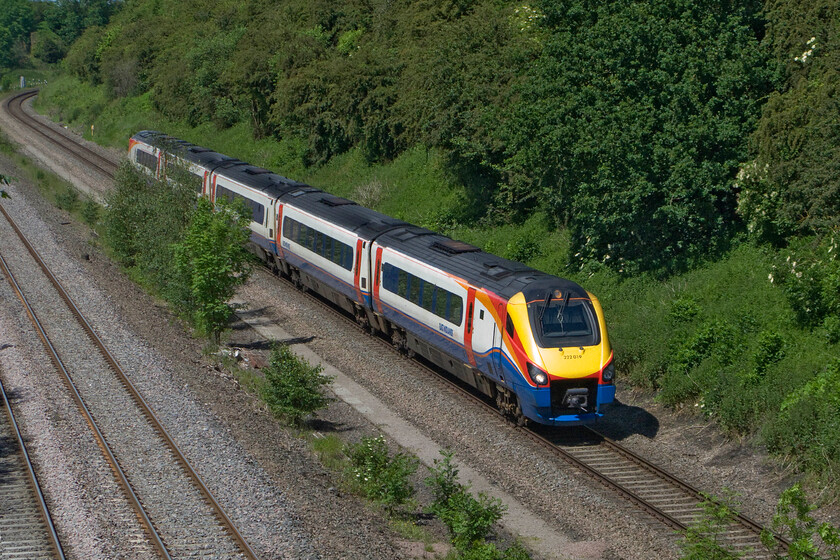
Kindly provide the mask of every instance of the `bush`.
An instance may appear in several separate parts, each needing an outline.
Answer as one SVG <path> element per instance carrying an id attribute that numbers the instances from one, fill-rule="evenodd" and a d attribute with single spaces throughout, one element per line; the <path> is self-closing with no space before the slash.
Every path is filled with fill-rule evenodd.
<path id="1" fill-rule="evenodd" d="M 85 200 L 82 208 L 81 213 L 83 219 L 89 226 L 93 227 L 98 224 L 100 217 L 100 205 L 93 200 L 89 198 Z"/>
<path id="2" fill-rule="evenodd" d="M 794 457 L 801 467 L 836 481 L 837 467 L 840 462 L 840 383 L 840 358 L 836 360 L 803 386 L 789 393 L 782 404 L 775 421 L 765 428 L 765 436 L 772 451 Z"/>
<path id="3" fill-rule="evenodd" d="M 56 195 L 56 203 L 58 207 L 68 212 L 72 212 L 77 208 L 79 201 L 79 194 L 77 190 L 70 186 L 68 186 Z"/>
<path id="4" fill-rule="evenodd" d="M 401 452 L 391 456 L 384 438 L 380 436 L 373 438 L 363 438 L 359 444 L 348 446 L 346 453 L 350 459 L 349 473 L 360 487 L 367 498 L 392 508 L 403 504 L 414 495 L 415 491 L 409 480 L 419 467 L 417 459 Z"/>
<path id="5" fill-rule="evenodd" d="M 840 247 L 840 232 L 833 232 L 822 237 L 801 239 L 792 243 L 789 249 L 781 253 L 773 269 L 772 280 L 782 286 L 799 323 L 804 326 L 812 327 L 824 324 L 826 319 L 840 315 L 840 259 L 837 252 Z"/>
<path id="6" fill-rule="evenodd" d="M 780 497 L 772 523 L 772 531 L 786 536 L 791 543 L 786 556 L 791 560 L 812 560 L 822 558 L 828 560 L 840 560 L 840 530 L 827 522 L 819 523 L 809 514 L 815 508 L 808 501 L 801 488 L 798 484 L 783 492 Z M 765 530 L 762 534 L 762 541 L 769 550 L 777 550 L 775 539 L 771 533 Z"/>
<path id="7" fill-rule="evenodd" d="M 681 544 L 682 560 L 735 560 L 743 557 L 742 555 L 727 548 L 722 542 L 737 512 L 731 502 L 731 496 L 725 503 L 717 503 L 706 494 L 705 500 L 702 504 L 703 511 L 702 516 L 696 524 L 688 528 Z"/>
<path id="8" fill-rule="evenodd" d="M 303 418 L 326 406 L 332 400 L 323 393 L 323 387 L 331 382 L 332 378 L 321 374 L 322 366 L 313 366 L 293 353 L 288 345 L 280 344 L 273 349 L 269 364 L 264 370 L 266 381 L 261 391 L 261 396 L 275 417 L 286 419 L 290 424 L 299 426 L 302 422 Z"/>
<path id="9" fill-rule="evenodd" d="M 252 268 L 250 260 L 244 248 L 250 236 L 248 225 L 250 221 L 250 212 L 245 210 L 242 202 L 235 209 L 222 201 L 217 201 L 215 211 L 212 203 L 204 198 L 199 198 L 182 239 L 174 245 L 174 268 L 179 281 L 182 310 L 190 313 L 199 331 L 213 337 L 217 345 L 233 313 L 227 302 L 234 294 L 236 287 L 244 283 L 250 275 Z"/>
<path id="10" fill-rule="evenodd" d="M 461 551 L 468 551 L 476 549 L 483 550 L 483 542 L 490 533 L 492 525 L 500 520 L 506 508 L 499 499 L 491 498 L 482 493 L 476 498 L 471 495 L 468 488 L 458 482 L 458 468 L 452 463 L 453 453 L 442 450 L 443 459 L 435 462 L 432 475 L 426 482 L 433 492 L 434 500 L 429 509 L 448 527 L 452 544 Z"/>

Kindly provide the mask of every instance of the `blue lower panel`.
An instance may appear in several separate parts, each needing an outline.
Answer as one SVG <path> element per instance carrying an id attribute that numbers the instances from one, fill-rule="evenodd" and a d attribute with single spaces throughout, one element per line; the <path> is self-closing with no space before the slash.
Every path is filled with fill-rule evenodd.
<path id="1" fill-rule="evenodd" d="M 575 414 L 566 414 L 552 417 L 551 396 L 550 388 L 535 388 L 525 385 L 521 385 L 516 388 L 523 414 L 527 417 L 541 424 L 561 426 L 569 426 L 589 423 L 604 415 L 600 411 L 601 405 L 610 403 L 614 400 L 615 390 L 615 385 L 598 385 L 596 412 Z"/>

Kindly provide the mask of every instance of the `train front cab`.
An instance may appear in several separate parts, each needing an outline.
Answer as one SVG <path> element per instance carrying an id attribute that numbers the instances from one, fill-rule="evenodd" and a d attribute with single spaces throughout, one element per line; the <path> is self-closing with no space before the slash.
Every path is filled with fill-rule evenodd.
<path id="1" fill-rule="evenodd" d="M 511 343 L 521 348 L 518 367 L 525 370 L 526 374 L 513 377 L 519 385 L 515 388 L 523 415 L 544 424 L 568 426 L 590 422 L 602 415 L 601 406 L 613 402 L 615 394 L 613 357 L 600 304 L 596 298 L 578 286 L 570 283 L 558 286 L 537 285 L 515 295 L 507 302 L 508 328 L 518 340 Z"/>

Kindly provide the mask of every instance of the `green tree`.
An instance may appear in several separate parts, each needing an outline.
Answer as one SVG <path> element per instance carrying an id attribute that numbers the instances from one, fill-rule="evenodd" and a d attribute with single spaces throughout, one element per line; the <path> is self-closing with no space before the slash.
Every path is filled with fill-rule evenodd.
<path id="1" fill-rule="evenodd" d="M 188 288 L 188 306 L 184 309 L 190 312 L 200 331 L 212 337 L 217 344 L 232 315 L 232 311 L 227 302 L 233 295 L 237 287 L 246 281 L 252 269 L 250 260 L 243 247 L 251 235 L 248 226 L 251 214 L 243 208 L 234 209 L 221 201 L 216 212 L 208 199 L 200 198 L 182 240 L 174 245 L 174 268 L 185 281 Z"/>
<path id="2" fill-rule="evenodd" d="M 48 63 L 55 63 L 60 61 L 65 53 L 65 45 L 62 39 L 45 24 L 41 23 L 38 28 L 37 32 L 33 34 L 31 49 L 32 56 Z"/>
<path id="3" fill-rule="evenodd" d="M 6 0 L 0 13 L 0 67 L 12 67 L 21 65 L 25 57 L 29 42 L 29 34 L 35 29 L 35 21 L 32 3 L 28 0 Z"/>
<path id="4" fill-rule="evenodd" d="M 739 164 L 747 158 L 747 138 L 756 123 L 763 98 L 772 86 L 766 55 L 759 42 L 761 2 L 723 3 L 709 1 L 657 0 L 637 1 L 578 0 L 571 2 L 541 1 L 547 38 L 539 60 L 528 69 L 512 119 L 503 130 L 508 153 L 502 169 L 507 181 L 499 196 L 502 206 L 528 209 L 537 204 L 547 206 L 559 224 L 569 224 L 577 263 L 598 262 L 630 274 L 643 270 L 673 271 L 684 268 L 725 247 L 735 228 L 735 192 L 732 187 Z"/>
<path id="5" fill-rule="evenodd" d="M 836 123 L 840 108 L 840 6 L 831 0 L 802 3 L 791 0 L 773 0 L 766 3 L 769 22 L 767 40 L 784 75 L 784 83 L 770 96 L 752 138 L 755 158 L 743 168 L 739 178 L 740 195 L 739 210 L 752 231 L 762 238 L 783 245 L 789 235 L 821 234 L 840 228 L 840 130 Z"/>

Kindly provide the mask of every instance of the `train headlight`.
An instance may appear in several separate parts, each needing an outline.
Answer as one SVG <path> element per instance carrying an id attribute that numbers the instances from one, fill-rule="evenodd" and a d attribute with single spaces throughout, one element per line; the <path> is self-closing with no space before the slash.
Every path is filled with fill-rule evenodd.
<path id="1" fill-rule="evenodd" d="M 529 362 L 527 366 L 528 373 L 533 383 L 537 385 L 546 385 L 548 382 L 548 377 L 547 373 Z"/>
<path id="2" fill-rule="evenodd" d="M 603 382 L 607 383 L 611 383 L 614 379 L 615 375 L 615 370 L 614 363 L 610 363 L 602 372 L 602 378 Z"/>

